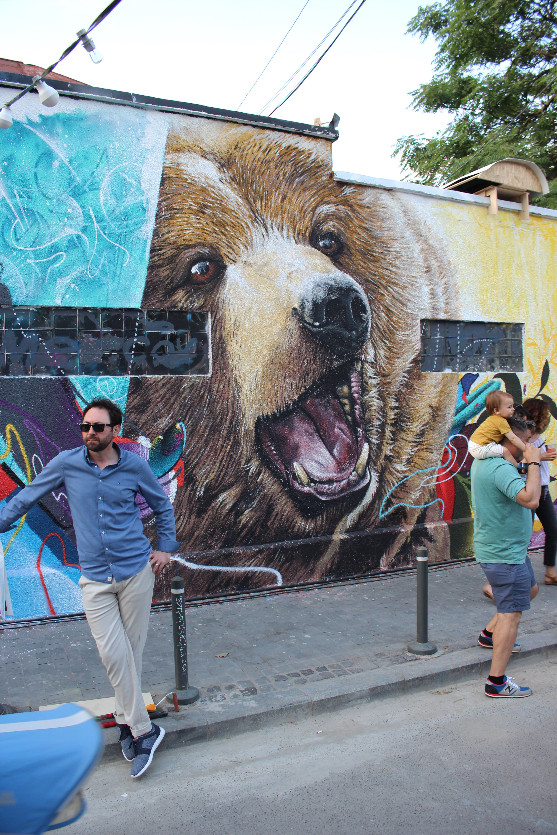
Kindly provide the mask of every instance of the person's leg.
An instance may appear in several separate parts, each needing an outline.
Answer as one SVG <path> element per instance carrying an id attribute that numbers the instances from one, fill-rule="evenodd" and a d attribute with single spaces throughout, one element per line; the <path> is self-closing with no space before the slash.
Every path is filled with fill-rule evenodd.
<path id="1" fill-rule="evenodd" d="M 482 590 L 484 596 L 493 601 L 494 600 L 492 588 L 490 583 L 486 582 L 483 587 Z"/>
<path id="2" fill-rule="evenodd" d="M 473 457 L 480 460 L 491 457 L 503 457 L 505 451 L 503 446 L 494 442 L 490 442 L 484 445 L 482 445 L 470 440 L 468 442 L 468 451 L 471 455 Z"/>
<path id="3" fill-rule="evenodd" d="M 513 612 L 511 613 L 498 613 L 496 617 L 493 632 L 493 653 L 490 671 L 490 676 L 503 677 L 514 646 L 517 634 L 518 626 L 521 618 L 522 612 Z"/>
<path id="4" fill-rule="evenodd" d="M 536 513 L 544 531 L 545 536 L 544 555 L 545 577 L 546 583 L 550 585 L 557 584 L 557 573 L 555 568 L 557 548 L 557 515 L 549 491 L 543 488 L 541 498 Z"/>
<path id="5" fill-rule="evenodd" d="M 92 581 L 82 576 L 79 581 L 82 591 L 84 610 L 90 628 L 109 679 L 115 693 L 115 719 L 117 723 L 130 726 L 134 737 L 150 731 L 151 722 L 141 696 L 141 685 L 136 672 L 133 651 L 123 625 L 118 598 L 118 594 L 122 583 L 106 584 Z"/>
<path id="6" fill-rule="evenodd" d="M 530 581 L 530 601 L 534 599 L 537 595 L 539 591 L 539 586 L 536 580 L 534 572 L 529 556 L 527 554 L 525 561 L 525 565 L 529 573 Z"/>
<path id="7" fill-rule="evenodd" d="M 141 690 L 142 657 L 147 635 L 155 576 L 148 562 L 143 570 L 133 577 L 121 583 L 118 593 L 118 600 L 123 626 L 132 651 L 135 676 L 139 684 L 140 696 Z M 134 708 L 132 715 L 122 705 L 122 713 L 127 717 L 126 721 L 135 737 L 147 732 L 152 727 L 141 696 L 139 705 L 134 698 L 133 704 Z"/>

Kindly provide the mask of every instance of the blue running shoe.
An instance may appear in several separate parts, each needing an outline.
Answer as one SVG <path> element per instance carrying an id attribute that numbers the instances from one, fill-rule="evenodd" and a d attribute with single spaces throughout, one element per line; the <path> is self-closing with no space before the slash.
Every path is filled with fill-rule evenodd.
<path id="1" fill-rule="evenodd" d="M 501 685 L 496 685 L 488 680 L 485 686 L 485 695 L 494 698 L 499 698 L 526 697 L 532 695 L 532 690 L 528 687 L 524 687 L 517 685 L 509 676 L 505 676 L 505 682 Z"/>
<path id="2" fill-rule="evenodd" d="M 138 778 L 145 772 L 150 765 L 155 751 L 165 735 L 165 729 L 152 722 L 151 731 L 135 739 L 135 757 L 132 765 L 131 774 L 131 778 Z"/>
<path id="3" fill-rule="evenodd" d="M 493 649 L 493 639 L 485 634 L 485 630 L 482 630 L 478 638 L 478 644 L 485 648 Z M 521 646 L 515 641 L 512 651 L 513 653 L 517 653 L 521 651 Z"/>
<path id="4" fill-rule="evenodd" d="M 135 754 L 134 738 L 128 725 L 124 724 L 116 723 L 121 735 L 119 739 L 121 745 L 122 753 L 125 759 L 129 762 L 133 761 Z"/>

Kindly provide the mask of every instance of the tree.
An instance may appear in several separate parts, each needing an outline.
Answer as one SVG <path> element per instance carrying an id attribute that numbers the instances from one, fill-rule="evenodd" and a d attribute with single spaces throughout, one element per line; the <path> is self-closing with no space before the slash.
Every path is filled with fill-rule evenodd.
<path id="1" fill-rule="evenodd" d="M 557 209 L 557 0 L 447 0 L 420 7 L 408 25 L 408 32 L 419 35 L 423 42 L 430 34 L 438 43 L 432 80 L 411 92 L 413 109 L 431 112 L 446 110 L 455 117 L 445 130 L 428 139 L 423 136 L 403 136 L 397 142 L 394 155 L 400 154 L 404 171 L 412 174 L 414 179 L 424 184 L 439 185 L 496 160 L 507 157 L 523 158 L 536 162 L 546 174 L 552 192 L 532 202 Z"/>

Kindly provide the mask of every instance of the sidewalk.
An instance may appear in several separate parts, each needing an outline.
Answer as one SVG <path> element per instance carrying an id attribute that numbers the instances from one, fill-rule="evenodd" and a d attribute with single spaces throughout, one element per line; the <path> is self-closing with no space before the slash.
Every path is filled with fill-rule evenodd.
<path id="1" fill-rule="evenodd" d="M 204 740 L 304 717 L 357 701 L 389 696 L 417 687 L 444 687 L 466 677 L 477 676 L 480 688 L 488 670 L 491 653 L 477 645 L 477 636 L 494 612 L 493 604 L 482 596 L 483 572 L 474 562 L 429 568 L 429 639 L 439 647 L 434 656 L 418 657 L 407 654 L 407 643 L 416 640 L 416 574 L 410 571 L 362 582 L 188 607 L 186 612 L 189 660 L 189 683 L 200 690 L 200 700 L 176 713 L 170 704 L 168 716 L 160 720 L 168 733 L 167 745 Z M 111 690 L 85 620 L 0 629 L 0 702 L 25 710 L 43 705 L 110 696 Z M 557 655 L 557 588 L 543 585 L 542 552 L 530 555 L 541 591 L 518 629 L 522 655 Z M 171 613 L 153 612 L 144 658 L 143 687 L 158 701 L 174 687 Z M 105 730 L 106 756 L 120 755 L 115 729 Z"/>

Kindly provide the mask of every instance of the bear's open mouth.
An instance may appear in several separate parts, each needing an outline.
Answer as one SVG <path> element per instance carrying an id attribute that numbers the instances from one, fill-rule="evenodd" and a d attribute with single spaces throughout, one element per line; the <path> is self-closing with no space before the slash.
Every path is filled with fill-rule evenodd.
<path id="1" fill-rule="evenodd" d="M 260 417 L 257 422 L 256 430 L 263 453 L 296 495 L 326 501 L 337 500 L 368 485 L 370 478 L 368 467 L 369 445 L 366 441 L 361 398 L 362 384 L 359 362 L 357 366 L 345 365 L 318 381 L 287 409 L 273 415 Z"/>

